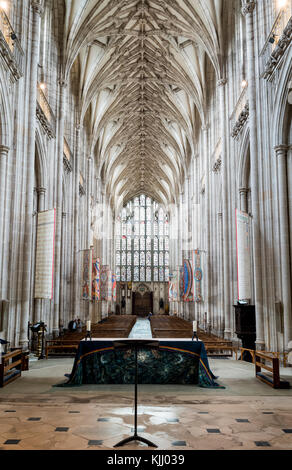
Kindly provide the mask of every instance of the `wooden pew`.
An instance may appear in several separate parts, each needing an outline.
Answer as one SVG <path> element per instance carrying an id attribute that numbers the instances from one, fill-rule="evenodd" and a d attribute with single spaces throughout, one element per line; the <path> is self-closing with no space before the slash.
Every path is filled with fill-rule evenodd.
<path id="1" fill-rule="evenodd" d="M 270 356 L 259 351 L 255 351 L 255 374 L 258 379 L 267 384 L 271 386 L 275 389 L 286 389 L 290 388 L 289 382 L 280 379 L 279 364 L 279 358 Z M 271 374 L 264 374 L 260 371 L 263 369 L 267 371 Z M 266 365 L 265 362 L 268 362 L 272 364 L 271 366 Z"/>
<path id="2" fill-rule="evenodd" d="M 77 351 L 79 343 L 80 340 L 60 340 L 56 339 L 54 340 L 50 340 L 46 341 L 46 345 L 45 349 L 46 359 L 48 359 L 49 352 L 52 351 L 56 351 L 65 352 L 66 350 L 69 352 L 74 353 Z"/>
<path id="3" fill-rule="evenodd" d="M 20 377 L 23 365 L 23 355 L 21 349 L 16 349 L 6 354 L 2 354 L 2 358 L 0 366 L 0 388 L 2 388 L 10 383 Z"/>
<path id="4" fill-rule="evenodd" d="M 181 338 L 192 339 L 193 333 L 192 324 L 191 322 L 180 318 L 167 316 L 155 315 L 151 317 L 151 324 L 152 334 L 154 338 Z M 237 360 L 237 348 L 233 346 L 232 341 L 223 340 L 211 334 L 207 334 L 199 329 L 198 334 L 199 339 L 204 342 L 206 351 L 208 356 L 214 356 L 233 357 L 234 352 Z"/>
<path id="5" fill-rule="evenodd" d="M 128 315 L 118 316 L 112 315 L 100 323 L 94 324 L 91 325 L 91 334 L 92 338 L 127 338 L 129 335 L 136 321 L 137 316 Z M 86 327 L 83 327 L 82 332 L 67 332 L 64 336 L 51 340 L 47 340 L 45 349 L 46 353 L 46 357 L 48 360 L 48 355 L 52 352 L 65 354 L 66 353 L 70 354 L 75 353 L 78 348 L 79 343 L 86 335 Z"/>

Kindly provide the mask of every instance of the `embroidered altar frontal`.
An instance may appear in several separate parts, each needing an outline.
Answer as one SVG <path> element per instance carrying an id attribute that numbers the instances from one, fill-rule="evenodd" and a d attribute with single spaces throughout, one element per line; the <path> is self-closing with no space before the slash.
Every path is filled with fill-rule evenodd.
<path id="1" fill-rule="evenodd" d="M 150 347 L 140 346 L 138 352 L 138 383 L 143 384 L 174 384 L 197 385 L 203 387 L 220 387 L 215 381 L 215 377 L 210 370 L 204 345 L 201 341 L 177 340 L 159 340 L 159 347 L 154 349 Z M 69 382 L 57 386 L 70 386 L 86 384 L 135 384 L 135 354 L 131 346 L 120 349 L 114 347 L 114 343 L 118 342 L 118 339 L 108 340 L 81 341 L 75 359 Z"/>

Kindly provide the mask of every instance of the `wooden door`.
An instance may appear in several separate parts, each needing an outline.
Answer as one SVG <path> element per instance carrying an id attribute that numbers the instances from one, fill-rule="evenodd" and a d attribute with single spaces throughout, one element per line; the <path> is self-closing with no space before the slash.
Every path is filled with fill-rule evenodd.
<path id="1" fill-rule="evenodd" d="M 142 295 L 138 292 L 134 292 L 136 293 L 133 293 L 133 312 L 132 310 L 133 315 L 142 316 L 148 316 L 149 312 L 153 312 L 153 297 L 152 292 L 144 293 L 146 294 Z"/>

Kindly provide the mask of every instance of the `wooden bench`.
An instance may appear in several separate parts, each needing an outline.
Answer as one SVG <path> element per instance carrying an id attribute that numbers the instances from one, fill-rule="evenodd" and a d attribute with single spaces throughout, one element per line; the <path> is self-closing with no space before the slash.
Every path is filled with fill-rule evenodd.
<path id="1" fill-rule="evenodd" d="M 76 353 L 79 344 L 79 340 L 74 341 L 66 340 L 50 340 L 46 342 L 45 352 L 46 356 L 46 359 L 48 359 L 49 351 L 58 350 L 72 350 L 72 352 Z"/>
<path id="2" fill-rule="evenodd" d="M 262 352 L 255 351 L 255 370 L 256 378 L 267 384 L 271 386 L 275 389 L 286 389 L 290 388 L 290 384 L 286 381 L 280 380 L 279 363 L 279 357 L 272 357 Z M 260 370 L 264 369 L 271 374 L 263 374 Z M 272 364 L 271 366 L 266 365 L 265 362 L 268 362 Z"/>
<path id="3" fill-rule="evenodd" d="M 261 351 L 261 353 L 271 355 L 271 356 L 279 359 L 279 361 L 282 361 L 283 365 L 284 369 L 285 368 L 287 367 L 288 353 L 284 352 L 279 352 L 265 351 Z M 255 357 L 254 359 L 255 353 L 256 351 L 251 349 L 240 347 L 241 355 L 240 360 L 243 360 L 243 354 L 245 351 L 250 353 L 252 357 L 252 361 L 254 364 L 255 360 Z"/>
<path id="4" fill-rule="evenodd" d="M 2 355 L 2 358 L 0 366 L 0 388 L 2 388 L 19 377 L 20 378 L 23 365 L 23 354 L 21 349 L 15 349 L 15 350 Z"/>
<path id="5" fill-rule="evenodd" d="M 208 356 L 212 356 L 213 355 L 209 353 L 211 352 L 215 352 L 214 356 L 218 355 L 218 351 L 229 351 L 229 354 L 224 354 L 223 356 L 229 357 L 233 357 L 233 353 L 235 353 L 236 359 L 237 361 L 237 348 L 231 345 L 225 344 L 227 343 L 221 343 L 223 344 L 217 343 L 211 344 L 206 342 L 205 344 L 205 348 Z M 217 355 L 216 353 L 217 351 Z"/>
<path id="6" fill-rule="evenodd" d="M 188 330 L 169 328 L 165 328 L 153 327 L 152 330 L 153 337 L 158 338 L 182 338 L 191 339 L 193 334 L 192 331 Z"/>
<path id="7" fill-rule="evenodd" d="M 136 321 L 136 316 L 114 316 L 114 315 L 109 318 L 104 319 L 102 323 L 94 324 L 91 325 L 91 337 L 94 338 L 127 338 L 132 328 Z M 68 332 L 62 337 L 57 338 L 53 340 L 47 340 L 45 350 L 47 360 L 51 351 L 66 353 L 73 353 L 75 354 L 78 348 L 80 341 L 84 339 L 86 335 L 86 329 L 84 326 L 82 332 Z"/>

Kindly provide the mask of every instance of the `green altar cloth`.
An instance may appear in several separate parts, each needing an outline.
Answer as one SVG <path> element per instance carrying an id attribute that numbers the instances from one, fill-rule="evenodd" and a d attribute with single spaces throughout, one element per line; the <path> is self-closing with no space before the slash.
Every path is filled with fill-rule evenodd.
<path id="1" fill-rule="evenodd" d="M 158 349 L 140 346 L 138 352 L 138 375 L 140 384 L 185 384 L 197 385 L 201 387 L 221 387 L 213 379 L 217 379 L 210 370 L 204 343 L 200 341 L 173 339 L 174 340 L 158 339 L 159 345 Z M 72 386 L 86 384 L 135 384 L 135 356 L 134 351 L 131 347 L 121 350 L 114 348 L 114 342 L 118 342 L 118 339 L 94 339 L 90 341 L 82 340 L 77 351 L 72 371 L 67 382 L 55 386 Z"/>

